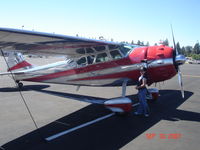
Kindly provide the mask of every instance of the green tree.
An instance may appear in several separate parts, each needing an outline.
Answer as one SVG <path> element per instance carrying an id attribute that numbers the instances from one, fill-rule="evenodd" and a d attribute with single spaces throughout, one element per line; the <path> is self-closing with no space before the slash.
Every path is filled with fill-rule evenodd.
<path id="1" fill-rule="evenodd" d="M 164 45 L 169 46 L 169 42 L 167 38 L 165 38 L 167 39 L 163 41 L 163 43 Z"/>
<path id="2" fill-rule="evenodd" d="M 193 50 L 194 54 L 200 54 L 200 46 L 198 41 L 194 46 Z"/>
<path id="3" fill-rule="evenodd" d="M 182 53 L 180 54 L 186 55 L 186 52 L 185 47 L 182 47 L 181 50 Z"/>
<path id="4" fill-rule="evenodd" d="M 191 54 L 191 57 L 196 60 L 200 60 L 200 54 Z"/>
<path id="5" fill-rule="evenodd" d="M 177 41 L 176 48 L 179 54 L 183 54 L 182 49 L 180 47 L 179 41 L 178 43 Z"/>
<path id="6" fill-rule="evenodd" d="M 138 40 L 137 45 L 140 45 L 141 44 L 140 40 Z"/>
<path id="7" fill-rule="evenodd" d="M 192 54 L 192 50 L 193 50 L 192 46 L 187 46 L 186 45 L 185 50 L 187 56 Z"/>

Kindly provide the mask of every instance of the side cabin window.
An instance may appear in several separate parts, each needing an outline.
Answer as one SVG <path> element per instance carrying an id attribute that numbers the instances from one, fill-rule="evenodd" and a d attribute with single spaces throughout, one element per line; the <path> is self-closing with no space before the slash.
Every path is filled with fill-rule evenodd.
<path id="1" fill-rule="evenodd" d="M 65 61 L 69 62 L 67 64 L 68 67 L 73 68 L 77 67 L 77 62 L 73 60 L 69 59 Z"/>
<path id="2" fill-rule="evenodd" d="M 114 60 L 122 58 L 122 56 L 118 50 L 115 50 L 110 52 L 111 55 Z"/>
<path id="3" fill-rule="evenodd" d="M 96 63 L 108 61 L 109 59 L 108 55 L 105 53 L 101 53 L 97 55 L 96 58 Z"/>
<path id="4" fill-rule="evenodd" d="M 87 60 L 88 64 L 93 64 L 95 57 L 94 55 L 89 55 L 91 56 L 87 56 Z"/>
<path id="5" fill-rule="evenodd" d="M 77 62 L 78 65 L 81 66 L 86 66 L 87 65 L 86 58 L 87 57 L 81 57 Z"/>

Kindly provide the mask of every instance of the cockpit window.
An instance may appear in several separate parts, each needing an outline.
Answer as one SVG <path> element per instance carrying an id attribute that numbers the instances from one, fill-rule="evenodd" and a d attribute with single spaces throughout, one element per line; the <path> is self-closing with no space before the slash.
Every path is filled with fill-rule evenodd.
<path id="1" fill-rule="evenodd" d="M 94 47 L 96 51 L 101 52 L 99 51 L 104 51 L 105 50 L 105 46 L 98 46 Z"/>
<path id="2" fill-rule="evenodd" d="M 120 51 L 125 55 L 123 56 L 127 56 L 129 52 L 130 52 L 132 48 L 129 46 L 124 45 L 120 47 Z"/>
<path id="3" fill-rule="evenodd" d="M 91 48 L 86 48 L 86 53 L 94 53 L 94 50 Z"/>
<path id="4" fill-rule="evenodd" d="M 120 51 L 125 55 L 123 56 L 127 56 L 130 52 L 131 51 L 135 48 L 140 46 L 134 45 L 123 45 L 120 47 Z"/>
<path id="5" fill-rule="evenodd" d="M 118 49 L 119 47 L 119 45 L 108 45 L 109 49 L 109 50 Z"/>
<path id="6" fill-rule="evenodd" d="M 80 48 L 75 51 L 80 54 L 85 54 L 85 49 L 84 48 Z"/>
<path id="7" fill-rule="evenodd" d="M 97 64 L 99 62 L 104 62 L 109 60 L 109 58 L 107 54 L 105 53 L 101 53 L 97 55 L 96 60 Z"/>
<path id="8" fill-rule="evenodd" d="M 115 51 L 111 51 L 110 53 L 113 59 L 118 59 L 122 58 L 122 57 L 118 50 L 113 50 Z"/>

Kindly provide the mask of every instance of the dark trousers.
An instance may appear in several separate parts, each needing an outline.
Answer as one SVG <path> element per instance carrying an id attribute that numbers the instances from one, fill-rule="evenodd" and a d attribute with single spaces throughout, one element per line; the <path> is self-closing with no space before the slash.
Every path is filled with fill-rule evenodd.
<path id="1" fill-rule="evenodd" d="M 138 106 L 137 111 L 139 114 L 148 114 L 149 113 L 149 109 L 146 99 L 147 89 L 145 88 L 143 89 L 139 89 L 138 94 L 139 101 L 140 105 Z"/>

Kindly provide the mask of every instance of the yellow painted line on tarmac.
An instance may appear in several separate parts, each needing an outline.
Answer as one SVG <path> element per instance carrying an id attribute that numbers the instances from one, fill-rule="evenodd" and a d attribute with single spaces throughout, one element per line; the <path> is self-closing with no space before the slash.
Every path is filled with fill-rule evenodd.
<path id="1" fill-rule="evenodd" d="M 189 77 L 200 78 L 200 76 L 194 75 L 181 75 L 184 77 Z"/>

